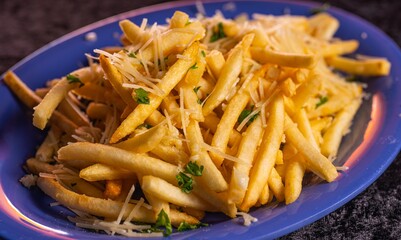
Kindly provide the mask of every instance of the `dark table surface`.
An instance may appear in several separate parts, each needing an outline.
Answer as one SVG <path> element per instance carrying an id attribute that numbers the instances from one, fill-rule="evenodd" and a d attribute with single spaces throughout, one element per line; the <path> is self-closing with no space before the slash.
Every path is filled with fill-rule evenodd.
<path id="1" fill-rule="evenodd" d="M 123 0 L 113 1 L 91 0 L 80 1 L 76 0 L 44 0 L 38 1 L 16 0 L 0 0 L 0 75 L 23 58 L 44 45 L 72 31 L 91 23 L 119 13 L 146 6 L 163 2 L 159 0 Z M 314 238 L 333 239 L 401 239 L 401 154 L 399 154 L 389 168 L 369 187 L 355 198 L 332 213 L 309 225 L 281 238 L 283 239 L 310 239 Z M 385 1 L 359 0 L 355 1 L 341 0 L 339 1 L 325 1 L 332 5 L 356 14 L 377 26 L 389 35 L 400 47 L 401 43 L 401 1 L 383 0 Z"/>

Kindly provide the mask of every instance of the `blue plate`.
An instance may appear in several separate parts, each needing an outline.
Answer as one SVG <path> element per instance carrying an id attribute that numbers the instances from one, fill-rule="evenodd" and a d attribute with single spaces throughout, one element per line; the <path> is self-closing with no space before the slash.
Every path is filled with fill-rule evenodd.
<path id="1" fill-rule="evenodd" d="M 399 105 L 401 101 L 401 88 L 400 84 L 401 68 L 401 53 L 395 43 L 381 31 L 364 20 L 342 10 L 331 7 L 328 12 L 340 20 L 340 28 L 336 36 L 345 39 L 356 39 L 360 41 L 359 53 L 387 57 L 392 64 L 391 76 L 367 80 L 367 91 L 371 96 L 363 105 L 356 117 L 352 132 L 346 136 L 340 150 L 340 155 L 337 160 L 337 164 L 344 164 L 350 168 L 341 174 L 335 182 L 329 184 L 325 183 L 305 187 L 299 199 L 293 204 L 286 206 L 281 204 L 274 208 L 264 207 L 256 209 L 251 212 L 259 221 L 248 227 L 242 226 L 239 220 L 224 218 L 208 227 L 188 232 L 172 234 L 176 238 L 200 238 L 255 239 L 279 237 L 317 220 L 346 203 L 367 187 L 382 174 L 396 156 L 401 146 L 401 122 Z M 36 188 L 29 190 L 23 187 L 17 180 L 24 175 L 22 165 L 26 159 L 34 154 L 35 149 L 43 138 L 43 134 L 32 126 L 31 113 L 16 100 L 3 84 L 0 84 L 0 95 L 2 99 L 0 103 L 0 236 L 15 239 L 126 239 L 122 237 L 113 237 L 84 230 L 76 227 L 65 218 L 72 213 L 62 207 L 49 207 L 49 203 L 53 201 Z M 180 10 L 194 16 L 197 11 L 193 2 L 177 2 L 153 6 L 121 14 L 90 25 L 67 35 L 43 47 L 11 68 L 32 88 L 43 86 L 46 80 L 62 76 L 77 68 L 87 64 L 83 53 L 91 53 L 92 49 L 118 44 L 120 31 L 117 21 L 128 18 L 139 24 L 144 16 L 152 22 L 164 23 L 166 18 L 172 16 L 175 10 Z M 235 1 L 236 9 L 224 8 L 226 1 L 204 3 L 207 14 L 211 15 L 219 8 L 226 17 L 233 17 L 241 13 L 259 13 L 279 15 L 286 13 L 297 15 L 310 15 L 310 9 L 320 6 L 312 3 L 273 1 Z M 92 42 L 84 39 L 87 32 L 96 32 L 97 40 Z"/>

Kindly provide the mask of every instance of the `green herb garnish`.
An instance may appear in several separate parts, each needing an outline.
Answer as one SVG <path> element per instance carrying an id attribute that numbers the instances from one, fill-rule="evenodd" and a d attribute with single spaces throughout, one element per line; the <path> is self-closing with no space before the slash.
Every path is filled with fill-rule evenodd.
<path id="1" fill-rule="evenodd" d="M 250 109 L 245 109 L 243 110 L 238 118 L 237 122 L 240 124 L 252 113 L 253 109 L 253 107 Z M 259 113 L 255 114 L 251 117 L 247 123 L 247 126 L 252 122 L 258 117 Z"/>
<path id="2" fill-rule="evenodd" d="M 203 57 L 206 57 L 206 54 L 204 50 L 202 50 L 201 53 Z"/>
<path id="3" fill-rule="evenodd" d="M 204 167 L 205 166 L 201 165 L 200 166 L 195 162 L 190 161 L 185 167 L 185 172 L 190 174 L 194 176 L 202 176 L 202 173 L 204 169 Z"/>
<path id="4" fill-rule="evenodd" d="M 311 14 L 317 14 L 322 12 L 326 12 L 330 7 L 330 4 L 329 3 L 325 3 L 323 4 L 319 7 L 315 8 L 312 8 L 310 11 Z"/>
<path id="5" fill-rule="evenodd" d="M 69 74 L 66 77 L 67 80 L 69 84 L 77 83 L 81 84 L 78 86 L 81 87 L 84 85 L 82 81 L 77 77 L 73 75 Z"/>
<path id="6" fill-rule="evenodd" d="M 222 21 L 221 23 L 220 21 L 217 25 L 217 31 L 214 31 L 210 39 L 210 42 L 214 42 L 222 38 L 225 38 L 226 36 L 225 32 L 224 34 L 224 29 Z"/>
<path id="7" fill-rule="evenodd" d="M 189 68 L 190 70 L 193 69 L 197 69 L 198 67 L 196 62 L 194 65 L 193 65 Z"/>
<path id="8" fill-rule="evenodd" d="M 182 172 L 180 172 L 176 177 L 179 186 L 184 193 L 190 193 L 193 188 L 193 179 L 189 176 Z"/>
<path id="9" fill-rule="evenodd" d="M 198 86 L 194 88 L 193 87 L 193 91 L 196 93 L 198 93 L 198 92 L 201 87 L 202 86 Z"/>
<path id="10" fill-rule="evenodd" d="M 186 26 L 192 23 L 189 19 L 185 24 L 185 26 Z"/>
<path id="11" fill-rule="evenodd" d="M 180 232 L 190 230 L 196 229 L 204 226 L 208 226 L 208 224 L 204 223 L 194 224 L 190 224 L 184 221 L 183 223 L 182 221 L 177 229 Z"/>
<path id="12" fill-rule="evenodd" d="M 141 127 L 147 128 L 148 129 L 152 128 L 153 126 L 147 123 L 142 123 L 144 124 L 139 125 L 138 128 Z"/>
<path id="13" fill-rule="evenodd" d="M 149 104 L 150 102 L 148 95 L 148 92 L 141 88 L 139 88 L 134 90 L 135 92 L 135 101 L 139 104 Z"/>
<path id="14" fill-rule="evenodd" d="M 170 235 L 172 232 L 172 226 L 169 218 L 165 211 L 162 209 L 159 213 L 157 218 L 156 223 L 154 227 L 157 228 L 161 227 L 165 227 L 163 234 L 165 237 Z"/>
<path id="15" fill-rule="evenodd" d="M 317 102 L 315 108 L 317 108 L 324 104 L 328 101 L 328 97 L 326 96 L 322 96 L 319 98 L 319 102 Z"/>

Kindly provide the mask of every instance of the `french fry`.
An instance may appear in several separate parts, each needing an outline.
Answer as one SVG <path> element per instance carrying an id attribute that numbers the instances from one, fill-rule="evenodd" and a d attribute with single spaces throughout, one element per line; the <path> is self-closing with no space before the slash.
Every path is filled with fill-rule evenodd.
<path id="1" fill-rule="evenodd" d="M 111 108 L 105 104 L 101 103 L 99 103 L 91 102 L 88 106 L 86 110 L 86 113 L 90 119 L 105 119 L 107 114 L 107 113 L 111 111 Z"/>
<path id="2" fill-rule="evenodd" d="M 170 20 L 170 28 L 180 28 L 184 27 L 190 23 L 189 20 L 189 16 L 185 13 L 181 11 L 175 11 L 173 15 Z"/>
<path id="3" fill-rule="evenodd" d="M 213 113 L 212 113 L 205 117 L 205 121 L 204 122 L 200 122 L 200 124 L 203 128 L 210 129 L 211 132 L 214 133 L 216 132 L 218 123 L 219 123 L 220 119 Z M 229 146 L 233 146 L 239 142 L 241 138 L 241 135 L 237 130 L 233 129 L 230 134 L 230 135 L 228 143 Z"/>
<path id="4" fill-rule="evenodd" d="M 187 129 L 187 134 L 188 134 L 187 138 L 189 141 L 189 147 L 193 161 L 200 165 L 204 166 L 204 170 L 202 176 L 197 178 L 197 181 L 202 182 L 203 185 L 209 188 L 214 191 L 219 192 L 225 191 L 229 187 L 223 176 L 211 159 L 206 151 L 207 150 L 202 149 L 203 141 L 202 135 L 200 130 L 199 125 L 196 121 L 190 119 Z"/>
<path id="5" fill-rule="evenodd" d="M 352 120 L 358 109 L 361 103 L 361 99 L 358 98 L 353 100 L 350 104 L 337 114 L 332 123 L 323 136 L 323 141 L 321 146 L 321 150 L 322 154 L 332 160 L 337 154 L 338 149 L 340 145 L 342 137 L 347 133 L 352 122 Z"/>
<path id="6" fill-rule="evenodd" d="M 164 161 L 175 165 L 182 165 L 186 163 L 188 161 L 189 157 L 187 153 L 185 151 L 181 150 L 174 146 L 167 145 L 163 143 L 161 143 L 151 150 L 151 153 L 155 155 Z"/>
<path id="7" fill-rule="evenodd" d="M 258 152 L 251 170 L 248 188 L 244 199 L 240 207 L 240 209 L 247 212 L 254 205 L 255 205 L 263 189 L 264 184 L 268 182 L 271 170 L 273 169 L 277 153 L 279 149 L 284 129 L 284 105 L 282 96 L 280 94 L 273 100 L 271 109 L 269 111 L 270 114 L 267 123 Z"/>
<path id="8" fill-rule="evenodd" d="M 297 124 L 298 128 L 308 142 L 317 149 L 319 149 L 319 146 L 314 136 L 310 123 L 306 113 L 305 109 L 300 109 L 297 113 L 293 115 L 294 122 Z"/>
<path id="9" fill-rule="evenodd" d="M 338 175 L 337 171 L 333 164 L 308 142 L 292 121 L 288 115 L 286 115 L 285 120 L 285 135 L 287 140 L 304 156 L 307 168 L 313 172 L 320 177 L 324 179 L 328 182 L 334 181 Z"/>
<path id="10" fill-rule="evenodd" d="M 303 107 L 306 102 L 312 97 L 316 95 L 320 89 L 321 88 L 322 80 L 320 75 L 312 73 L 307 81 L 302 84 L 297 90 L 295 95 L 292 98 L 294 105 L 295 111 L 296 111 L 302 107 Z"/>
<path id="11" fill-rule="evenodd" d="M 302 182 L 305 171 L 305 168 L 302 160 L 297 159 L 302 157 L 301 155 L 297 155 L 297 157 L 295 157 L 288 163 L 287 164 L 285 171 L 285 187 L 284 191 L 285 195 L 285 202 L 287 205 L 297 200 L 302 190 Z"/>
<path id="12" fill-rule="evenodd" d="M 91 197 L 75 193 L 64 188 L 60 184 L 53 180 L 39 177 L 37 183 L 40 189 L 48 195 L 65 206 L 82 211 L 86 212 L 93 215 L 107 218 L 116 219 L 122 207 L 123 203 L 114 201 Z M 153 211 L 149 210 L 144 207 L 140 207 L 137 211 L 132 220 L 147 223 L 154 223 L 156 219 L 154 216 Z M 181 213 L 173 209 L 170 213 L 170 219 L 173 225 L 179 225 L 183 220 L 191 224 L 196 224 L 199 222 L 197 219 Z M 123 214 L 123 219 L 126 218 L 135 206 L 135 204 L 128 204 L 128 206 Z"/>
<path id="13" fill-rule="evenodd" d="M 166 126 L 162 125 L 158 125 L 158 126 L 153 127 L 145 132 L 140 134 L 138 134 L 133 137 L 121 142 L 111 145 L 114 147 L 120 148 L 125 150 L 134 152 L 139 153 L 145 153 L 150 151 L 157 147 L 158 145 L 162 140 L 164 136 L 166 136 L 168 130 Z"/>
<path id="14" fill-rule="evenodd" d="M 278 173 L 274 167 L 271 171 L 268 180 L 269 188 L 273 193 L 278 202 L 280 202 L 284 201 L 285 197 L 284 196 L 284 184 L 283 184 L 281 176 Z"/>
<path id="15" fill-rule="evenodd" d="M 218 193 L 215 192 L 211 190 L 206 186 L 202 185 L 203 183 L 199 182 L 199 185 L 195 185 L 193 191 L 196 195 L 204 200 L 217 209 L 224 213 L 228 216 L 232 218 L 236 217 L 237 209 L 234 203 L 231 203 L 228 201 L 226 192 Z"/>
<path id="16" fill-rule="evenodd" d="M 83 179 L 90 182 L 95 181 L 110 180 L 114 180 L 132 178 L 136 175 L 131 172 L 127 171 L 123 169 L 115 168 L 111 167 L 107 165 L 97 163 L 80 170 L 79 176 Z"/>
<path id="17" fill-rule="evenodd" d="M 244 91 L 239 90 L 232 98 L 229 102 L 219 123 L 213 137 L 211 145 L 215 147 L 224 153 L 226 150 L 228 142 L 229 142 L 230 134 L 243 110 L 244 110 L 250 98 L 249 93 L 255 91 L 257 87 L 257 81 L 259 77 L 264 75 L 266 68 L 263 68 L 255 74 L 250 81 L 247 86 L 244 87 Z M 211 153 L 212 159 L 216 166 L 220 166 L 224 160 L 221 156 Z"/>
<path id="18" fill-rule="evenodd" d="M 258 203 L 262 205 L 264 205 L 268 203 L 269 199 L 269 195 L 270 193 L 269 189 L 269 185 L 270 184 L 266 183 L 263 188 L 258 200 Z"/>
<path id="19" fill-rule="evenodd" d="M 172 203 L 178 206 L 194 208 L 194 209 L 206 211 L 214 211 L 214 208 L 207 203 L 203 200 L 199 198 L 193 193 L 185 193 L 179 188 L 169 183 L 162 179 L 149 175 L 142 177 L 142 190 L 151 195 L 170 203 Z"/>
<path id="20" fill-rule="evenodd" d="M 252 166 L 253 160 L 258 146 L 259 140 L 263 133 L 262 120 L 261 122 L 260 116 L 253 121 L 247 129 L 240 143 L 237 154 L 237 157 L 243 160 L 245 163 L 240 163 L 238 162 L 234 163 L 229 186 L 229 201 L 231 201 L 237 205 L 241 204 L 246 192 L 248 186 L 249 178 L 249 172 Z"/>
<path id="21" fill-rule="evenodd" d="M 347 40 L 345 41 L 338 41 L 330 43 L 323 47 L 323 51 L 322 54 L 324 57 L 328 57 L 340 55 L 347 54 L 354 52 L 358 47 L 359 46 L 359 42 L 356 40 Z"/>
<path id="22" fill-rule="evenodd" d="M 44 140 L 37 150 L 35 154 L 35 158 L 43 162 L 50 162 L 54 161 L 53 156 L 55 152 L 56 152 L 58 147 L 57 145 L 60 139 L 62 133 L 61 130 L 56 127 L 51 127 L 51 128 L 48 133 Z"/>
<path id="23" fill-rule="evenodd" d="M 339 70 L 352 74 L 364 76 L 387 76 L 390 72 L 391 67 L 391 63 L 387 59 L 381 58 L 371 58 L 360 60 L 356 60 L 344 57 L 335 56 L 337 57 L 331 57 L 326 59 L 327 64 Z"/>
<path id="24" fill-rule="evenodd" d="M 139 104 L 134 110 L 121 124 L 114 133 L 109 143 L 116 143 L 124 137 L 131 133 L 151 115 L 161 103 L 162 100 L 174 87 L 183 77 L 189 69 L 194 63 L 196 54 L 198 53 L 199 45 L 198 43 L 194 43 L 184 52 L 184 56 L 189 57 L 189 61 L 183 59 L 179 59 L 174 65 L 170 67 L 169 71 L 166 73 L 161 82 L 157 84 L 158 88 L 164 92 L 163 96 L 158 96 L 151 93 L 149 94 L 150 104 Z"/>
<path id="25" fill-rule="evenodd" d="M 121 29 L 124 33 L 126 38 L 131 44 L 135 45 L 142 42 L 146 42 L 151 36 L 148 32 L 144 32 L 141 28 L 134 23 L 128 20 L 123 20 L 119 22 L 119 25 Z"/>
<path id="26" fill-rule="evenodd" d="M 211 52 L 207 54 L 205 59 L 208 67 L 210 68 L 212 74 L 215 79 L 218 79 L 222 70 L 224 65 L 225 65 L 225 60 L 223 55 L 220 51 L 216 50 L 212 50 Z"/>
<path id="27" fill-rule="evenodd" d="M 151 174 L 159 177 L 171 183 L 176 183 L 176 177 L 178 170 L 176 166 L 142 154 L 132 153 L 128 151 L 105 145 L 83 142 L 79 142 L 70 144 L 59 149 L 58 154 L 58 159 L 63 162 L 67 163 L 72 160 L 77 159 L 88 162 L 96 163 L 100 163 L 119 168 L 122 168 L 132 172 L 139 172 L 143 174 Z"/>
<path id="28" fill-rule="evenodd" d="M 319 39 L 328 40 L 332 39 L 339 26 L 339 21 L 335 18 L 328 14 L 324 12 L 314 15 L 309 18 L 308 22 L 310 27 L 311 35 Z"/>
<path id="29" fill-rule="evenodd" d="M 232 87 L 234 87 L 234 84 L 241 71 L 243 59 L 242 57 L 243 53 L 242 47 L 238 47 L 233 49 L 221 71 L 221 72 L 215 87 L 211 94 L 209 96 L 203 107 L 203 115 L 206 116 L 210 114 L 226 97 L 231 90 Z"/>
<path id="30" fill-rule="evenodd" d="M 138 177 L 141 188 L 146 198 L 152 207 L 152 209 L 155 215 L 155 218 L 157 218 L 159 213 L 163 210 L 168 216 L 170 213 L 170 207 L 169 202 L 163 199 L 158 197 L 158 195 L 155 195 L 151 193 L 148 191 L 144 191 L 144 187 L 145 189 L 147 187 L 143 184 L 148 184 L 142 180 L 144 180 L 144 176 L 143 176 L 140 174 L 138 174 Z M 146 175 L 149 176 L 151 175 Z"/>
<path id="31" fill-rule="evenodd" d="M 72 99 L 67 95 L 60 103 L 58 107 L 58 110 L 77 125 L 80 126 L 87 126 L 89 125 L 89 121 L 88 117 L 84 115 L 80 109 L 74 104 Z"/>
<path id="32" fill-rule="evenodd" d="M 80 194 L 84 194 L 91 197 L 102 198 L 103 198 L 103 193 L 101 190 L 89 183 L 84 180 L 80 179 L 77 177 L 73 178 L 64 178 L 60 180 L 65 186 L 67 186 L 73 191 Z"/>
<path id="33" fill-rule="evenodd" d="M 31 108 L 35 107 L 42 99 L 36 95 L 33 91 L 26 86 L 23 82 L 14 72 L 10 71 L 9 71 L 5 74 L 4 78 L 4 82 L 9 88 L 18 98 L 18 99 L 28 107 Z"/>
<path id="34" fill-rule="evenodd" d="M 309 68 L 313 67 L 316 62 L 314 55 L 310 54 L 306 54 L 288 53 L 276 51 L 272 50 L 267 47 L 263 48 L 257 47 L 250 47 L 250 51 L 253 59 L 257 60 L 262 64 L 268 64 L 266 63 L 277 64 L 283 66 L 297 68 Z"/>
<path id="35" fill-rule="evenodd" d="M 29 171 L 30 172 L 37 175 L 42 172 L 45 173 L 51 173 L 55 170 L 62 168 L 62 167 L 60 164 L 52 165 L 48 163 L 41 161 L 35 158 L 30 158 L 26 161 L 26 165 Z"/>
<path id="36" fill-rule="evenodd" d="M 91 81 L 94 76 L 90 68 L 82 68 L 76 71 L 75 71 L 70 74 L 71 75 L 78 79 L 78 81 L 73 81 L 67 80 L 67 77 L 64 78 L 57 83 L 48 93 L 38 105 L 34 107 L 34 111 L 33 124 L 40 129 L 43 130 L 55 109 L 64 98 L 68 91 L 73 90 L 71 89 L 78 88 L 83 83 Z"/>

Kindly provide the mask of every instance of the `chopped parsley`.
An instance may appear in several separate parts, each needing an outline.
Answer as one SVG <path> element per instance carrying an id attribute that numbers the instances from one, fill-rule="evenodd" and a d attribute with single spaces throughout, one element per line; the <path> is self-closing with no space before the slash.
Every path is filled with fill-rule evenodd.
<path id="1" fill-rule="evenodd" d="M 202 176 L 202 173 L 204 169 L 204 166 L 202 165 L 200 166 L 195 162 L 190 161 L 185 167 L 185 173 L 188 173 L 194 176 Z"/>
<path id="2" fill-rule="evenodd" d="M 204 50 L 202 50 L 201 53 L 203 57 L 206 57 L 206 54 Z"/>
<path id="3" fill-rule="evenodd" d="M 190 193 L 193 188 L 193 179 L 189 176 L 182 172 L 180 172 L 177 176 L 176 174 L 176 178 L 178 182 L 179 187 L 181 188 L 182 192 L 186 193 Z"/>
<path id="4" fill-rule="evenodd" d="M 196 229 L 204 226 L 208 226 L 208 224 L 204 223 L 194 224 L 190 224 L 185 221 L 183 223 L 182 221 L 177 229 L 180 232 L 190 230 Z"/>
<path id="5" fill-rule="evenodd" d="M 198 92 L 201 87 L 202 86 L 198 86 L 194 88 L 193 87 L 193 91 L 196 93 L 198 93 Z"/>
<path id="6" fill-rule="evenodd" d="M 189 19 L 185 24 L 185 26 L 186 26 L 192 23 Z"/>
<path id="7" fill-rule="evenodd" d="M 152 125 L 147 123 L 144 123 L 138 126 L 139 127 L 143 127 L 149 129 L 153 127 Z"/>
<path id="8" fill-rule="evenodd" d="M 189 68 L 190 70 L 193 69 L 197 69 L 198 67 L 196 62 L 194 65 L 193 65 Z"/>
<path id="9" fill-rule="evenodd" d="M 243 110 L 238 118 L 237 122 L 240 124 L 252 113 L 253 109 L 253 107 L 250 109 L 245 109 Z M 255 114 L 251 117 L 247 123 L 247 126 L 252 122 L 258 117 L 259 113 Z"/>
<path id="10" fill-rule="evenodd" d="M 310 13 L 314 15 L 315 14 L 322 13 L 320 12 L 325 12 L 330 8 L 330 4 L 326 2 L 327 3 L 322 4 L 321 6 L 316 8 L 312 8 L 310 11 Z"/>
<path id="11" fill-rule="evenodd" d="M 326 96 L 321 96 L 319 99 L 319 100 L 316 104 L 315 108 L 317 108 L 324 104 L 328 101 L 328 97 Z"/>
<path id="12" fill-rule="evenodd" d="M 214 31 L 210 39 L 210 42 L 214 42 L 222 38 L 225 38 L 226 36 L 225 32 L 224 34 L 224 29 L 222 21 L 221 23 L 220 21 L 217 25 L 217 31 Z"/>
<path id="13" fill-rule="evenodd" d="M 165 227 L 165 229 L 163 233 L 164 236 L 169 236 L 172 232 L 172 226 L 169 217 L 163 209 L 159 212 L 156 222 L 155 227 L 155 228 L 164 227 Z"/>
<path id="14" fill-rule="evenodd" d="M 81 87 L 84 85 L 82 81 L 77 77 L 73 75 L 69 74 L 66 77 L 67 80 L 69 84 L 77 83 L 81 84 L 78 86 Z"/>
<path id="15" fill-rule="evenodd" d="M 134 90 L 135 92 L 135 101 L 139 104 L 149 104 L 150 102 L 148 95 L 148 92 L 145 90 L 141 88 L 139 88 Z"/>

